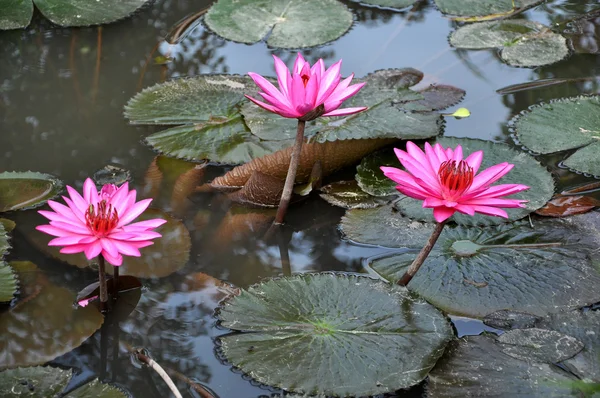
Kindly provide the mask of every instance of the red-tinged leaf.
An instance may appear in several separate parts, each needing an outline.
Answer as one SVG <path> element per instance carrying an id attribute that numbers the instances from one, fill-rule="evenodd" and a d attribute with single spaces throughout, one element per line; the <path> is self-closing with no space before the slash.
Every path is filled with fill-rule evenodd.
<path id="1" fill-rule="evenodd" d="M 592 197 L 579 195 L 575 196 L 556 196 L 543 207 L 534 212 L 540 216 L 556 217 L 563 217 L 588 212 L 596 207 L 600 206 L 600 201 Z"/>

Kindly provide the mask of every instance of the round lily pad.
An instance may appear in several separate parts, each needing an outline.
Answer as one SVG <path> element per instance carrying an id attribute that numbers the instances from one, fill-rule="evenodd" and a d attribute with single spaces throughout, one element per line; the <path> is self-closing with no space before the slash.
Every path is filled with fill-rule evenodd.
<path id="1" fill-rule="evenodd" d="M 33 13 L 33 4 L 31 0 L 2 0 L 0 3 L 0 30 L 4 30 L 24 28 L 28 26 L 31 20 Z"/>
<path id="2" fill-rule="evenodd" d="M 372 5 L 381 7 L 401 9 L 412 5 L 418 1 L 416 0 L 355 0 L 363 4 Z"/>
<path id="3" fill-rule="evenodd" d="M 285 48 L 301 48 L 317 46 L 337 39 L 351 28 L 353 21 L 353 16 L 346 6 L 336 0 L 219 0 L 208 11 L 205 17 L 205 23 L 212 31 L 229 40 L 246 43 L 255 43 L 264 39 L 270 47 Z"/>
<path id="4" fill-rule="evenodd" d="M 464 138 L 443 137 L 435 141 L 445 147 L 455 147 L 460 144 L 465 155 L 483 149 L 484 155 L 479 171 L 500 163 L 507 162 L 515 165 L 511 171 L 494 184 L 524 184 L 531 187 L 527 190 L 507 197 L 513 199 L 524 199 L 528 201 L 523 208 L 505 209 L 508 214 L 508 219 L 477 214 L 472 216 L 456 213 L 449 219 L 461 225 L 494 225 L 520 219 L 545 205 L 552 197 L 554 193 L 554 181 L 551 174 L 535 159 L 522 151 L 515 150 L 506 145 L 483 140 Z M 403 196 L 395 205 L 403 214 L 412 219 L 424 221 L 434 222 L 432 209 L 422 207 L 423 201 Z M 376 168 L 376 164 L 371 163 L 371 169 Z M 401 167 L 398 160 L 395 167 Z"/>
<path id="5" fill-rule="evenodd" d="M 156 218 L 166 219 L 167 223 L 156 229 L 163 236 L 154 240 L 151 246 L 140 249 L 141 257 L 123 256 L 123 263 L 120 267 L 120 274 L 129 275 L 141 278 L 157 278 L 169 275 L 185 266 L 188 260 L 191 247 L 191 237 L 184 223 L 159 209 L 150 208 L 135 220 L 140 221 Z M 90 263 L 83 253 L 71 254 L 60 253 L 60 247 L 47 245 L 53 237 L 36 230 L 32 230 L 28 234 L 33 244 L 41 251 L 69 264 L 82 268 L 88 267 Z M 107 266 L 107 273 L 112 273 L 112 268 Z"/>
<path id="6" fill-rule="evenodd" d="M 528 149 L 538 153 L 546 154 L 575 149 L 577 150 L 564 161 L 565 166 L 584 173 L 600 176 L 600 113 L 600 96 L 581 96 L 577 97 L 559 99 L 546 103 L 536 104 L 515 117 L 511 122 L 511 127 L 517 140 Z"/>
<path id="7" fill-rule="evenodd" d="M 448 313 L 479 318 L 498 310 L 505 309 L 542 315 L 580 307 L 600 301 L 600 291 L 596 288 L 600 282 L 600 275 L 594 265 L 595 248 L 599 239 L 598 230 L 575 220 L 546 219 L 534 221 L 534 228 L 527 222 L 490 227 L 446 226 L 429 256 L 407 287 Z M 403 275 L 431 234 L 434 225 L 410 220 L 388 206 L 380 208 L 348 211 L 342 220 L 341 228 L 346 237 L 360 243 L 412 249 L 395 252 L 372 260 L 371 267 L 387 280 L 395 282 Z"/>
<path id="8" fill-rule="evenodd" d="M 492 15 L 505 16 L 504 14 L 509 14 L 514 10 L 527 8 L 541 2 L 543 0 L 435 0 L 435 3 L 442 13 L 456 16 L 471 17 L 494 16 Z"/>
<path id="9" fill-rule="evenodd" d="M 75 309 L 73 305 L 75 294 L 66 289 L 47 283 L 39 294 L 30 300 L 14 307 L 7 311 L 0 314 L 0 328 L 3 332 L 3 338 L 0 344 L 0 369 L 39 365 L 47 362 L 79 346 L 103 324 L 103 316 L 93 307 Z"/>
<path id="10" fill-rule="evenodd" d="M 38 206 L 58 195 L 62 191 L 63 185 L 61 181 L 50 175 L 46 174 L 28 171 L 29 172 L 8 172 L 0 173 L 0 212 L 31 208 Z"/>
<path id="11" fill-rule="evenodd" d="M 448 349 L 430 374 L 427 386 L 427 398 L 454 398 L 486 396 L 503 397 L 524 397 L 555 398 L 580 397 L 581 393 L 571 388 L 571 383 L 577 380 L 574 376 L 549 363 L 530 363 L 517 359 L 505 354 L 502 349 L 503 345 L 498 343 L 495 338 L 490 335 L 466 337 L 450 343 Z"/>
<path id="12" fill-rule="evenodd" d="M 419 383 L 427 374 L 442 353 L 445 345 L 453 336 L 446 318 L 433 307 L 408 293 L 405 289 L 363 276 L 325 273 L 297 275 L 287 278 L 269 280 L 253 286 L 225 302 L 218 313 L 222 325 L 240 332 L 221 337 L 222 351 L 229 362 L 261 383 L 299 393 L 341 396 L 363 396 L 390 392 Z"/>
<path id="13" fill-rule="evenodd" d="M 44 16 L 54 23 L 61 26 L 86 26 L 104 24 L 112 22 L 128 17 L 149 0 L 33 0 L 36 6 Z"/>
<path id="14" fill-rule="evenodd" d="M 116 387 L 101 383 L 96 379 L 88 383 L 65 395 L 60 395 L 69 382 L 72 376 L 72 371 L 49 367 L 34 367 L 10 369 L 0 372 L 0 396 L 11 397 L 15 396 L 33 398 L 45 398 L 57 396 L 62 396 L 66 398 L 82 398 L 86 397 L 103 398 L 124 398 L 128 396 Z"/>
<path id="15" fill-rule="evenodd" d="M 525 361 L 538 362 L 557 363 L 573 357 L 581 351 L 584 346 L 582 342 L 575 338 L 555 331 L 537 328 L 531 328 L 527 329 L 518 329 L 508 331 L 498 337 L 498 341 L 503 343 L 503 351 L 510 356 Z"/>
<path id="16" fill-rule="evenodd" d="M 503 20 L 499 21 L 489 21 L 471 24 L 460 27 L 450 35 L 450 44 L 454 47 L 462 49 L 478 49 L 501 48 L 500 55 L 505 62 L 512 66 L 529 67 L 552 64 L 566 58 L 570 53 L 565 38 L 551 31 L 548 27 L 536 22 L 525 20 Z"/>
<path id="17" fill-rule="evenodd" d="M 0 261 L 0 302 L 10 302 L 13 298 L 18 288 L 18 282 L 17 278 L 9 264 L 3 261 Z"/>

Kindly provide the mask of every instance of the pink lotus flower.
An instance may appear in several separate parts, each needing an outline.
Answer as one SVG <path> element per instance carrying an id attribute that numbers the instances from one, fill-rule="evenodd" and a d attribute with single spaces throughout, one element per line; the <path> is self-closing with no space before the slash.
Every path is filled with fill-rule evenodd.
<path id="1" fill-rule="evenodd" d="M 434 219 L 439 222 L 445 221 L 457 211 L 471 216 L 477 213 L 508 218 L 507 213 L 500 208 L 515 208 L 524 207 L 525 200 L 513 199 L 505 199 L 501 197 L 517 193 L 530 188 L 520 184 L 511 184 L 491 185 L 509 172 L 515 165 L 503 163 L 490 167 L 476 175 L 483 158 L 483 151 L 474 152 L 463 160 L 462 146 L 458 145 L 455 149 L 449 148 L 445 149 L 437 143 L 433 148 L 429 143 L 425 143 L 425 152 L 412 142 L 407 142 L 406 152 L 395 148 L 396 155 L 406 171 L 391 167 L 380 167 L 385 176 L 398 183 L 396 189 L 406 195 L 423 201 L 423 208 L 433 208 Z"/>
<path id="2" fill-rule="evenodd" d="M 248 72 L 253 81 L 264 91 L 259 93 L 269 104 L 262 102 L 247 95 L 245 96 L 254 103 L 267 110 L 287 118 L 303 118 L 323 104 L 325 106 L 323 111 L 308 118 L 310 120 L 320 116 L 341 116 L 353 114 L 366 110 L 368 107 L 359 107 L 338 109 L 343 101 L 354 95 L 363 87 L 365 83 L 349 85 L 354 75 L 353 74 L 340 82 L 341 78 L 340 72 L 342 60 L 337 62 L 326 70 L 322 59 L 320 59 L 311 67 L 300 54 L 298 54 L 291 74 L 281 59 L 273 55 L 278 82 L 279 89 L 257 73 Z"/>
<path id="3" fill-rule="evenodd" d="M 147 199 L 136 202 L 136 190 L 129 190 L 127 182 L 117 188 L 114 184 L 105 184 L 99 193 L 94 183 L 89 177 L 84 184 L 82 197 L 74 188 L 66 186 L 70 197 L 63 197 L 67 206 L 54 201 L 48 201 L 49 206 L 55 211 L 38 211 L 45 217 L 50 220 L 49 224 L 36 227 L 38 230 L 56 237 L 49 242 L 49 246 L 64 246 L 59 252 L 72 254 L 83 252 L 89 260 L 101 254 L 109 263 L 115 266 L 121 265 L 123 260 L 122 255 L 140 257 L 139 249 L 153 244 L 150 240 L 161 236 L 158 232 L 151 231 L 167 221 L 162 219 L 154 219 L 131 223 L 135 219 L 148 207 L 152 199 Z"/>

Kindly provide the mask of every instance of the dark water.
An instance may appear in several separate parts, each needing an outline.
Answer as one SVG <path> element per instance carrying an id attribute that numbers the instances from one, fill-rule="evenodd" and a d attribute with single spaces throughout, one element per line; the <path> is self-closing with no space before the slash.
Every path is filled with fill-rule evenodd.
<path id="1" fill-rule="evenodd" d="M 211 5 L 210 1 L 162 0 L 144 8 L 132 18 L 100 28 L 68 29 L 56 27 L 37 15 L 28 30 L 0 32 L 0 169 L 5 170 L 34 170 L 55 174 L 68 184 L 80 187 L 85 178 L 108 163 L 131 170 L 136 188 L 141 188 L 148 168 L 156 154 L 141 143 L 141 138 L 160 129 L 129 126 L 122 115 L 124 105 L 138 90 L 170 78 L 205 73 L 245 73 L 249 71 L 273 75 L 271 52 L 265 44 L 247 45 L 228 42 L 206 31 L 201 24 L 178 45 L 160 44 L 153 56 L 170 54 L 176 61 L 163 66 L 145 63 L 151 52 L 181 19 Z M 139 305 L 128 317 L 119 321 L 108 319 L 103 328 L 81 346 L 52 363 L 76 369 L 75 383 L 96 377 L 122 385 L 136 397 L 162 397 L 168 394 L 159 378 L 131 362 L 127 347 L 144 347 L 161 364 L 209 387 L 222 398 L 268 397 L 275 392 L 258 387 L 222 363 L 215 348 L 215 338 L 226 331 L 216 327 L 213 312 L 220 296 L 215 287 L 197 280 L 200 272 L 242 287 L 282 272 L 279 246 L 266 244 L 257 236 L 231 224 L 229 204 L 217 195 L 197 194 L 179 215 L 190 232 L 192 247 L 187 265 L 165 278 L 144 279 L 144 291 Z M 598 92 L 598 80 L 572 83 L 502 96 L 496 90 L 511 84 L 552 77 L 580 77 L 600 75 L 600 56 L 580 53 L 555 65 L 533 69 L 512 68 L 500 62 L 495 51 L 458 51 L 449 47 L 447 38 L 454 25 L 425 0 L 410 11 L 398 12 L 370 7 L 346 1 L 357 17 L 353 28 L 337 42 L 302 52 L 311 63 L 322 57 L 328 65 L 342 57 L 342 75 L 354 72 L 358 77 L 382 68 L 413 67 L 426 73 L 422 85 L 434 83 L 452 84 L 468 92 L 462 104 L 472 112 L 472 117 L 462 120 L 447 119 L 445 135 L 511 142 L 506 124 L 512 116 L 536 102 L 577 94 Z M 289 215 L 289 224 L 283 235 L 288 244 L 292 272 L 335 270 L 365 272 L 362 259 L 379 253 L 382 249 L 359 246 L 341 240 L 337 227 L 344 210 L 331 207 L 316 197 L 293 207 Z M 20 225 L 14 235 L 11 259 L 33 260 L 54 283 L 77 291 L 95 279 L 95 273 L 52 260 L 33 248 L 24 231 L 31 225 L 30 211 L 11 215 Z M 565 21 L 594 7 L 596 1 L 550 1 L 523 16 L 547 24 Z M 588 180 L 557 168 L 560 158 L 546 158 L 547 165 L 563 177 L 558 189 Z M 457 319 L 455 323 L 460 335 L 481 333 L 482 327 L 478 321 Z M 591 49 L 598 45 L 593 30 L 576 45 Z M 225 169 L 210 165 L 204 179 L 221 174 Z M 290 64 L 296 53 L 277 49 L 277 54 Z M 176 382 L 185 396 L 197 396 L 186 383 Z M 172 210 L 167 199 L 155 203 L 166 210 Z M 419 389 L 401 396 L 419 396 Z M 351 178 L 353 169 L 341 174 Z"/>

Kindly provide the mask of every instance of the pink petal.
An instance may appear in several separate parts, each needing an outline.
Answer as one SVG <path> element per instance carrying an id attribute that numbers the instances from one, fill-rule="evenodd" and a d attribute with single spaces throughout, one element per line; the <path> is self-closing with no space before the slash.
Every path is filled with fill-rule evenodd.
<path id="1" fill-rule="evenodd" d="M 257 105 L 269 111 L 280 115 L 287 118 L 297 118 L 303 116 L 303 115 L 295 113 L 291 113 L 282 111 L 281 109 L 271 105 L 265 103 L 255 99 L 247 95 L 244 96 L 247 98 Z"/>
<path id="2" fill-rule="evenodd" d="M 319 83 L 320 84 L 321 79 L 322 81 L 322 76 L 324 75 L 325 71 L 324 61 L 320 58 L 311 68 L 311 73 L 315 75 L 316 76 Z"/>
<path id="3" fill-rule="evenodd" d="M 440 164 L 440 165 L 444 162 L 449 160 L 448 156 L 447 155 L 442 146 L 438 143 L 436 143 L 433 147 L 433 152 L 438 159 Z"/>
<path id="4" fill-rule="evenodd" d="M 273 84 L 260 75 L 252 72 L 247 73 L 253 80 L 263 91 L 276 99 L 279 103 L 290 107 L 291 105 L 287 97 L 282 94 Z M 272 105 L 278 106 L 278 104 L 274 104 Z"/>
<path id="5" fill-rule="evenodd" d="M 81 210 L 68 198 L 64 197 L 63 198 L 71 211 L 72 215 L 79 220 L 81 224 L 86 224 L 85 213 L 89 209 Z M 67 216 L 67 214 L 64 215 Z"/>
<path id="6" fill-rule="evenodd" d="M 475 215 L 475 211 L 473 207 L 473 206 L 466 205 L 462 204 L 458 204 L 453 208 L 456 210 L 464 214 L 471 215 L 469 216 L 473 216 Z"/>
<path id="7" fill-rule="evenodd" d="M 328 69 L 325 72 L 321 79 L 320 84 L 319 91 L 317 97 L 320 101 L 326 101 L 330 95 L 336 88 L 341 78 L 340 72 L 342 60 L 335 63 Z"/>
<path id="8" fill-rule="evenodd" d="M 409 186 L 397 185 L 396 188 L 398 191 L 407 196 L 417 199 L 422 200 L 426 199 L 430 195 L 424 194 L 422 190 L 415 189 Z"/>
<path id="9" fill-rule="evenodd" d="M 441 188 L 438 179 L 437 173 L 433 174 L 430 172 L 414 158 L 407 153 L 396 148 L 394 150 L 401 163 L 407 171 L 415 177 L 415 181 L 436 196 L 441 192 Z"/>
<path id="10" fill-rule="evenodd" d="M 472 206 L 475 211 L 476 212 L 487 215 L 508 218 L 508 217 L 507 213 L 503 210 L 498 208 L 487 206 Z"/>
<path id="11" fill-rule="evenodd" d="M 84 183 L 83 188 L 83 197 L 84 201 L 88 204 L 92 203 L 94 204 L 98 202 L 98 193 L 97 188 L 95 184 L 92 179 L 88 178 L 87 178 Z"/>
<path id="12" fill-rule="evenodd" d="M 70 235 L 68 236 L 58 237 L 51 240 L 48 244 L 50 246 L 68 246 L 80 244 L 82 237 L 78 235 Z"/>
<path id="13" fill-rule="evenodd" d="M 88 202 L 73 188 L 69 186 L 66 186 L 67 190 L 69 194 L 71 201 L 71 202 L 75 208 L 76 209 L 83 213 L 85 213 L 88 209 L 90 202 Z"/>
<path id="14" fill-rule="evenodd" d="M 463 152 L 462 147 L 461 145 L 457 145 L 457 147 L 455 148 L 451 157 L 453 161 L 454 161 L 458 164 L 463 158 Z"/>
<path id="15" fill-rule="evenodd" d="M 304 102 L 311 105 L 314 108 L 321 104 L 317 102 L 317 95 L 319 88 L 319 83 L 317 78 L 313 75 L 309 80 L 306 86 L 305 91 L 305 97 Z"/>
<path id="16" fill-rule="evenodd" d="M 421 180 L 417 181 L 414 176 L 402 170 L 390 167 L 382 166 L 380 168 L 383 172 L 385 176 L 391 179 L 396 182 L 400 185 L 405 186 L 409 188 L 414 191 L 418 191 L 423 196 L 430 197 L 428 196 L 436 197 L 440 197 L 440 193 L 428 189 L 427 185 L 423 184 Z"/>
<path id="17" fill-rule="evenodd" d="M 338 93 L 334 92 L 327 98 L 325 102 L 326 104 L 334 102 L 340 102 L 340 103 L 353 96 L 366 84 L 364 83 L 360 83 L 351 86 Z"/>
<path id="18" fill-rule="evenodd" d="M 114 266 L 118 266 L 122 265 L 123 258 L 122 258 L 121 254 L 119 254 L 116 256 L 112 256 L 108 253 L 105 251 L 103 251 L 102 254 L 106 261 L 112 265 Z"/>
<path id="19" fill-rule="evenodd" d="M 112 258 L 118 256 L 119 252 L 116 247 L 113 243 L 111 239 L 103 238 L 99 240 L 102 247 L 102 251 L 109 254 Z"/>
<path id="20" fill-rule="evenodd" d="M 441 207 L 437 207 L 433 209 L 433 213 L 434 217 L 437 222 L 442 222 L 446 220 L 454 214 L 456 210 L 453 208 Z"/>
<path id="21" fill-rule="evenodd" d="M 129 231 L 125 232 L 110 233 L 109 237 L 111 239 L 129 242 L 147 240 L 158 238 L 162 236 L 160 233 L 153 231 Z"/>
<path id="22" fill-rule="evenodd" d="M 50 235 L 59 237 L 66 236 L 70 236 L 71 234 L 70 232 L 54 226 L 50 225 L 38 225 L 40 226 L 36 226 L 36 229 L 40 231 Z"/>
<path id="23" fill-rule="evenodd" d="M 437 174 L 439 171 L 442 162 L 435 151 L 431 146 L 429 143 L 425 143 L 425 154 L 430 164 L 431 170 L 432 170 Z"/>
<path id="24" fill-rule="evenodd" d="M 154 219 L 146 220 L 134 223 L 128 225 L 123 227 L 123 231 L 141 230 L 145 230 L 152 229 L 159 227 L 167 222 L 167 220 L 158 218 Z"/>
<path id="25" fill-rule="evenodd" d="M 71 214 L 68 216 L 49 211 L 48 211 L 41 210 L 37 212 L 51 221 L 58 221 L 75 225 L 82 225 L 81 221 L 73 214 Z"/>
<path id="26" fill-rule="evenodd" d="M 431 197 L 427 197 L 424 201 L 422 207 L 425 208 L 435 208 L 437 207 L 444 206 L 445 200 L 438 198 Z"/>
<path id="27" fill-rule="evenodd" d="M 468 165 L 473 168 L 473 172 L 475 175 L 478 171 L 482 161 L 483 157 L 483 151 L 480 150 L 473 153 L 468 156 L 465 160 Z"/>
<path id="28" fill-rule="evenodd" d="M 288 85 L 291 80 L 291 75 L 289 70 L 282 60 L 273 54 L 275 66 L 276 73 L 278 81 L 279 89 L 284 96 L 288 97 L 289 95 L 288 89 Z"/>
<path id="29" fill-rule="evenodd" d="M 126 209 L 123 215 L 120 218 L 117 227 L 120 227 L 126 225 L 132 221 L 145 211 L 148 207 L 152 201 L 152 199 L 145 199 L 136 203 L 131 207 Z"/>
<path id="30" fill-rule="evenodd" d="M 306 104 L 304 103 L 305 93 L 305 89 L 303 81 L 299 74 L 293 74 L 292 77 L 292 83 L 290 96 L 291 104 L 291 108 L 295 111 L 303 115 L 310 110 L 302 111 L 306 108 Z"/>
<path id="31" fill-rule="evenodd" d="M 92 233 L 87 226 L 82 225 L 80 224 L 76 224 L 68 223 L 60 221 L 52 221 L 51 220 L 50 225 L 57 227 L 75 234 L 85 235 L 89 235 Z"/>
<path id="32" fill-rule="evenodd" d="M 419 165 L 423 170 L 425 175 L 429 177 L 427 180 L 431 185 L 431 188 L 437 192 L 440 192 L 441 188 L 439 182 L 438 175 L 439 167 L 436 169 L 433 168 L 427 156 L 417 145 L 410 141 L 408 141 L 406 145 L 406 150 L 409 155 L 417 161 Z"/>
<path id="33" fill-rule="evenodd" d="M 303 68 L 306 62 L 302 55 L 299 53 L 297 53 L 297 57 L 294 63 L 293 69 L 292 73 L 299 74 Z"/>
<path id="34" fill-rule="evenodd" d="M 79 253 L 84 252 L 88 245 L 84 244 L 80 244 L 78 245 L 73 245 L 67 246 L 61 249 L 59 253 L 68 254 L 75 254 Z"/>
<path id="35" fill-rule="evenodd" d="M 488 168 L 479 174 L 475 176 L 472 184 L 466 194 L 472 193 L 482 187 L 486 187 L 492 184 L 508 173 L 514 166 L 514 165 L 505 162 Z"/>
<path id="36" fill-rule="evenodd" d="M 463 199 L 467 200 L 476 198 L 497 197 L 506 196 L 521 192 L 526 190 L 531 187 L 519 184 L 499 184 L 480 191 L 473 195 L 463 195 Z"/>
<path id="37" fill-rule="evenodd" d="M 512 199 L 490 198 L 485 198 L 481 199 L 473 199 L 463 202 L 462 200 L 460 204 L 471 205 L 478 205 L 498 207 L 509 208 L 518 208 L 523 206 L 524 200 Z"/>
<path id="38" fill-rule="evenodd" d="M 115 241 L 112 243 L 114 243 L 119 253 L 121 253 L 128 256 L 140 257 L 142 255 L 141 254 L 137 247 L 133 245 L 126 242 L 119 241 Z"/>
<path id="39" fill-rule="evenodd" d="M 86 245 L 85 249 L 84 250 L 84 255 L 85 253 L 87 259 L 90 260 L 96 257 L 100 254 L 102 250 L 102 246 L 98 240 L 94 242 Z"/>
<path id="40" fill-rule="evenodd" d="M 367 107 L 352 107 L 350 108 L 342 108 L 331 111 L 324 114 L 321 116 L 344 116 L 359 113 L 369 108 Z"/>

